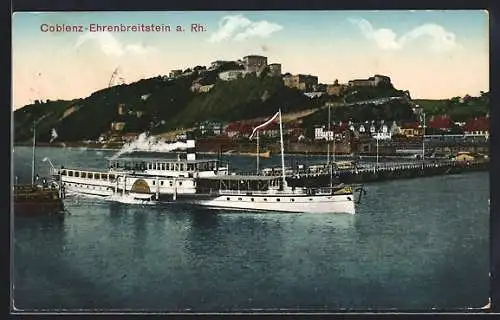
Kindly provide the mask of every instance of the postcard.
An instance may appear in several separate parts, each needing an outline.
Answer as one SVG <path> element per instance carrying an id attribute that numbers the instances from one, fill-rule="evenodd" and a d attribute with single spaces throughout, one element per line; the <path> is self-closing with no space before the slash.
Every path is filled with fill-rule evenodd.
<path id="1" fill-rule="evenodd" d="M 306 312 L 479 312 L 490 309 L 489 178 L 490 159 L 489 14 L 482 10 L 412 10 L 404 11 L 334 11 L 14 12 L 12 20 L 12 82 L 13 164 L 11 312 L 37 312 L 283 313 Z"/>

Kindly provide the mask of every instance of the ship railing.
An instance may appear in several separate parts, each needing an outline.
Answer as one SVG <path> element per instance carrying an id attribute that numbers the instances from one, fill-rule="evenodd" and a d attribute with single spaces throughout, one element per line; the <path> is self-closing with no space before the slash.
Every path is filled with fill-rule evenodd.
<path id="1" fill-rule="evenodd" d="M 284 194 L 283 193 L 282 191 L 277 191 L 273 192 L 268 190 L 267 191 L 257 190 L 233 190 L 221 189 L 216 192 L 222 195 L 244 195 L 248 196 L 255 195 L 268 195 L 268 196 Z M 288 191 L 287 194 L 289 194 Z"/>

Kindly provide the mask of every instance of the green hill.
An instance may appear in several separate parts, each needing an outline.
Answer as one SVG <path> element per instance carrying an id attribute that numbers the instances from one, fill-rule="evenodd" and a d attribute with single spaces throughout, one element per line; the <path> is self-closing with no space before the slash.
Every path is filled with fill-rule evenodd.
<path id="1" fill-rule="evenodd" d="M 210 92 L 198 96 L 189 102 L 185 108 L 167 122 L 166 126 L 171 128 L 183 125 L 192 125 L 198 121 L 206 120 L 208 116 L 211 120 L 226 121 L 233 121 L 243 119 L 255 118 L 261 116 L 271 115 L 281 108 L 284 113 L 294 111 L 309 109 L 315 107 L 320 107 L 320 101 L 311 99 L 305 96 L 299 91 L 285 87 L 281 78 L 263 76 L 262 78 L 252 74 L 235 81 L 225 81 L 219 80 Z"/>
<path id="2" fill-rule="evenodd" d="M 474 97 L 467 95 L 463 97 L 454 97 L 450 99 L 433 100 L 425 99 L 415 99 L 414 103 L 422 107 L 428 115 L 449 115 L 454 121 L 465 121 L 468 119 L 475 117 L 486 116 L 489 112 L 489 92 L 481 92 L 480 96 Z"/>
<path id="3" fill-rule="evenodd" d="M 121 122 L 125 124 L 121 132 L 142 132 L 148 130 L 154 133 L 160 133 L 177 128 L 190 126 L 201 120 L 213 120 L 230 121 L 269 115 L 281 107 L 284 112 L 309 109 L 319 105 L 319 101 L 305 97 L 301 92 L 284 86 L 281 79 L 264 76 L 249 75 L 244 78 L 226 82 L 217 78 L 218 72 L 239 67 L 230 63 L 216 70 L 204 71 L 202 67 L 197 67 L 192 70 L 186 70 L 189 74 L 173 79 L 160 76 L 125 85 L 120 85 L 100 90 L 83 99 L 68 101 L 41 102 L 23 107 L 14 112 L 14 135 L 16 143 L 30 140 L 32 134 L 31 127 L 35 119 L 40 119 L 37 128 L 37 141 L 49 142 L 51 129 L 55 128 L 61 141 L 79 141 L 89 139 L 97 139 L 100 135 L 109 131 L 113 122 Z M 215 84 L 212 90 L 206 93 L 192 93 L 191 86 L 195 81 L 202 85 Z M 124 114 L 118 114 L 119 105 L 123 106 Z"/>

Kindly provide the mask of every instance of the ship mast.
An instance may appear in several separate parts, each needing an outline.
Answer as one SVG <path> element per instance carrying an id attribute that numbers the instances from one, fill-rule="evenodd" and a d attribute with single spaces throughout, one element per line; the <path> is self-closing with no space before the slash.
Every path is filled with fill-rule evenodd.
<path id="1" fill-rule="evenodd" d="M 280 135 L 281 153 L 281 157 L 282 171 L 283 189 L 286 187 L 285 169 L 284 156 L 284 149 L 283 136 L 282 117 L 281 109 L 279 109 L 279 114 L 280 120 L 279 125 L 280 123 Z"/>

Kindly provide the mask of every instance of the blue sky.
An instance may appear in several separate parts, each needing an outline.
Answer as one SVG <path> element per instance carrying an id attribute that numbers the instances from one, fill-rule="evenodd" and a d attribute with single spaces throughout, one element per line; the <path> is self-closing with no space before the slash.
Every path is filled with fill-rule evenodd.
<path id="1" fill-rule="evenodd" d="M 488 14 L 484 11 L 423 11 L 278 11 L 228 12 L 144 12 L 16 13 L 13 17 L 13 81 L 14 109 L 37 99 L 67 99 L 86 96 L 106 85 L 113 70 L 119 67 L 126 82 L 133 82 L 142 78 L 166 74 L 172 69 L 208 64 L 215 59 L 237 59 L 249 54 L 267 55 L 270 62 L 280 62 L 284 72 L 316 74 L 321 82 L 328 83 L 337 79 L 342 83 L 354 78 L 368 77 L 376 73 L 388 74 L 397 88 L 410 90 L 414 98 L 447 98 L 489 90 L 489 49 Z M 156 24 L 171 25 L 171 33 L 151 32 L 147 33 L 127 32 L 74 33 L 41 32 L 40 25 L 77 25 L 88 26 L 93 23 L 109 25 Z M 199 23 L 208 27 L 206 32 L 189 32 L 190 23 Z M 174 32 L 177 25 L 185 26 L 186 32 Z"/>

